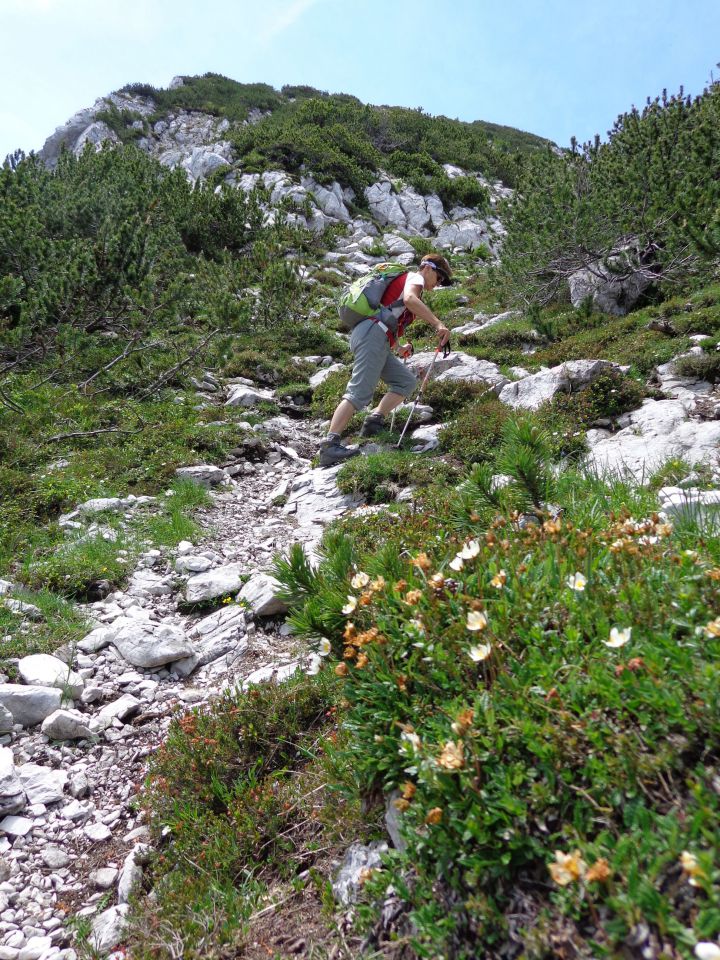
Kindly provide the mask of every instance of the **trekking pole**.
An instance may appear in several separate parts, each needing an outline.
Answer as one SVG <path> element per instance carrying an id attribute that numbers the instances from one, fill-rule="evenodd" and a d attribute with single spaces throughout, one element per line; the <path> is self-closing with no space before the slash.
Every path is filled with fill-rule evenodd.
<path id="1" fill-rule="evenodd" d="M 407 367 L 407 362 L 408 356 L 411 357 L 414 355 L 414 349 L 411 343 L 409 345 L 410 350 L 409 353 L 403 356 L 403 364 Z M 390 428 L 390 433 L 394 432 L 394 427 L 397 407 L 392 412 Z"/>
<path id="2" fill-rule="evenodd" d="M 425 386 L 429 378 L 439 354 L 442 349 L 444 358 L 450 354 L 450 349 L 449 340 L 442 346 L 438 345 L 435 351 L 431 362 L 425 374 L 404 426 L 397 444 L 396 449 L 400 448 L 406 432 L 416 408 L 419 402 L 422 397 Z"/>

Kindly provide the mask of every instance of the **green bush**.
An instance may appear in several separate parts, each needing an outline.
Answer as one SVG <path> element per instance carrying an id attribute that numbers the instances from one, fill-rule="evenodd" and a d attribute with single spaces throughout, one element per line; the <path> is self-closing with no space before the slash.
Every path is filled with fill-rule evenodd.
<path id="1" fill-rule="evenodd" d="M 475 401 L 464 408 L 453 422 L 440 432 L 439 437 L 441 449 L 449 455 L 468 465 L 477 462 L 492 462 L 496 456 L 504 425 L 510 415 L 509 408 L 492 395 Z"/>
<path id="2" fill-rule="evenodd" d="M 489 384 L 457 380 L 448 380 L 444 381 L 430 380 L 426 385 L 423 397 L 424 402 L 433 407 L 436 419 L 444 419 L 455 416 L 482 396 L 488 396 L 493 391 Z"/>
<path id="3" fill-rule="evenodd" d="M 680 376 L 709 381 L 714 384 L 720 382 L 720 352 L 716 352 L 683 357 L 676 362 L 675 367 Z"/>
<path id="4" fill-rule="evenodd" d="M 354 458 L 343 466 L 337 476 L 338 486 L 342 493 L 361 494 L 371 503 L 393 502 L 402 488 L 409 486 L 426 486 L 430 484 L 449 484 L 457 476 L 457 472 L 445 462 L 399 451 L 372 454 Z"/>

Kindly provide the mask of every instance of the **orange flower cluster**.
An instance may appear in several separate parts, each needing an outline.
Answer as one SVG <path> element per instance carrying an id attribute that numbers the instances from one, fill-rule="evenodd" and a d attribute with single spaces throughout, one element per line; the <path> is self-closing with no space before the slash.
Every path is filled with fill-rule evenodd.
<path id="1" fill-rule="evenodd" d="M 548 865 L 549 871 L 554 882 L 560 886 L 565 886 L 578 881 L 605 883 L 610 877 L 611 873 L 609 865 L 606 859 L 600 858 L 590 867 L 583 861 L 579 849 L 567 855 L 561 851 L 555 851 L 555 862 Z"/>

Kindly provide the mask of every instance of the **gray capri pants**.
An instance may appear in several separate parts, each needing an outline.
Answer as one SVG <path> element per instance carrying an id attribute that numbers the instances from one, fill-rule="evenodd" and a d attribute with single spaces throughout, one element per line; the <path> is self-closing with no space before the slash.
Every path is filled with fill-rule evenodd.
<path id="1" fill-rule="evenodd" d="M 391 392 L 407 397 L 413 392 L 417 382 L 415 374 L 392 353 L 389 341 L 384 331 L 370 319 L 359 322 L 353 329 L 350 338 L 350 348 L 354 356 L 352 374 L 343 398 L 349 401 L 357 410 L 361 410 L 371 402 L 377 383 L 382 379 Z"/>

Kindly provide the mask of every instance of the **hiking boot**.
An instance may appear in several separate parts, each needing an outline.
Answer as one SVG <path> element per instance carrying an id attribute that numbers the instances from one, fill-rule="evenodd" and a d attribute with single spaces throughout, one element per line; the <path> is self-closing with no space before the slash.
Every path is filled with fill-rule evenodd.
<path id="1" fill-rule="evenodd" d="M 320 443 L 319 463 L 321 467 L 333 466 L 360 454 L 360 450 L 356 448 L 352 449 L 345 446 L 341 443 L 339 437 L 330 437 Z"/>
<path id="2" fill-rule="evenodd" d="M 361 428 L 360 433 L 360 437 L 369 437 L 374 436 L 386 429 L 385 418 L 383 414 L 370 414 L 365 419 Z"/>

